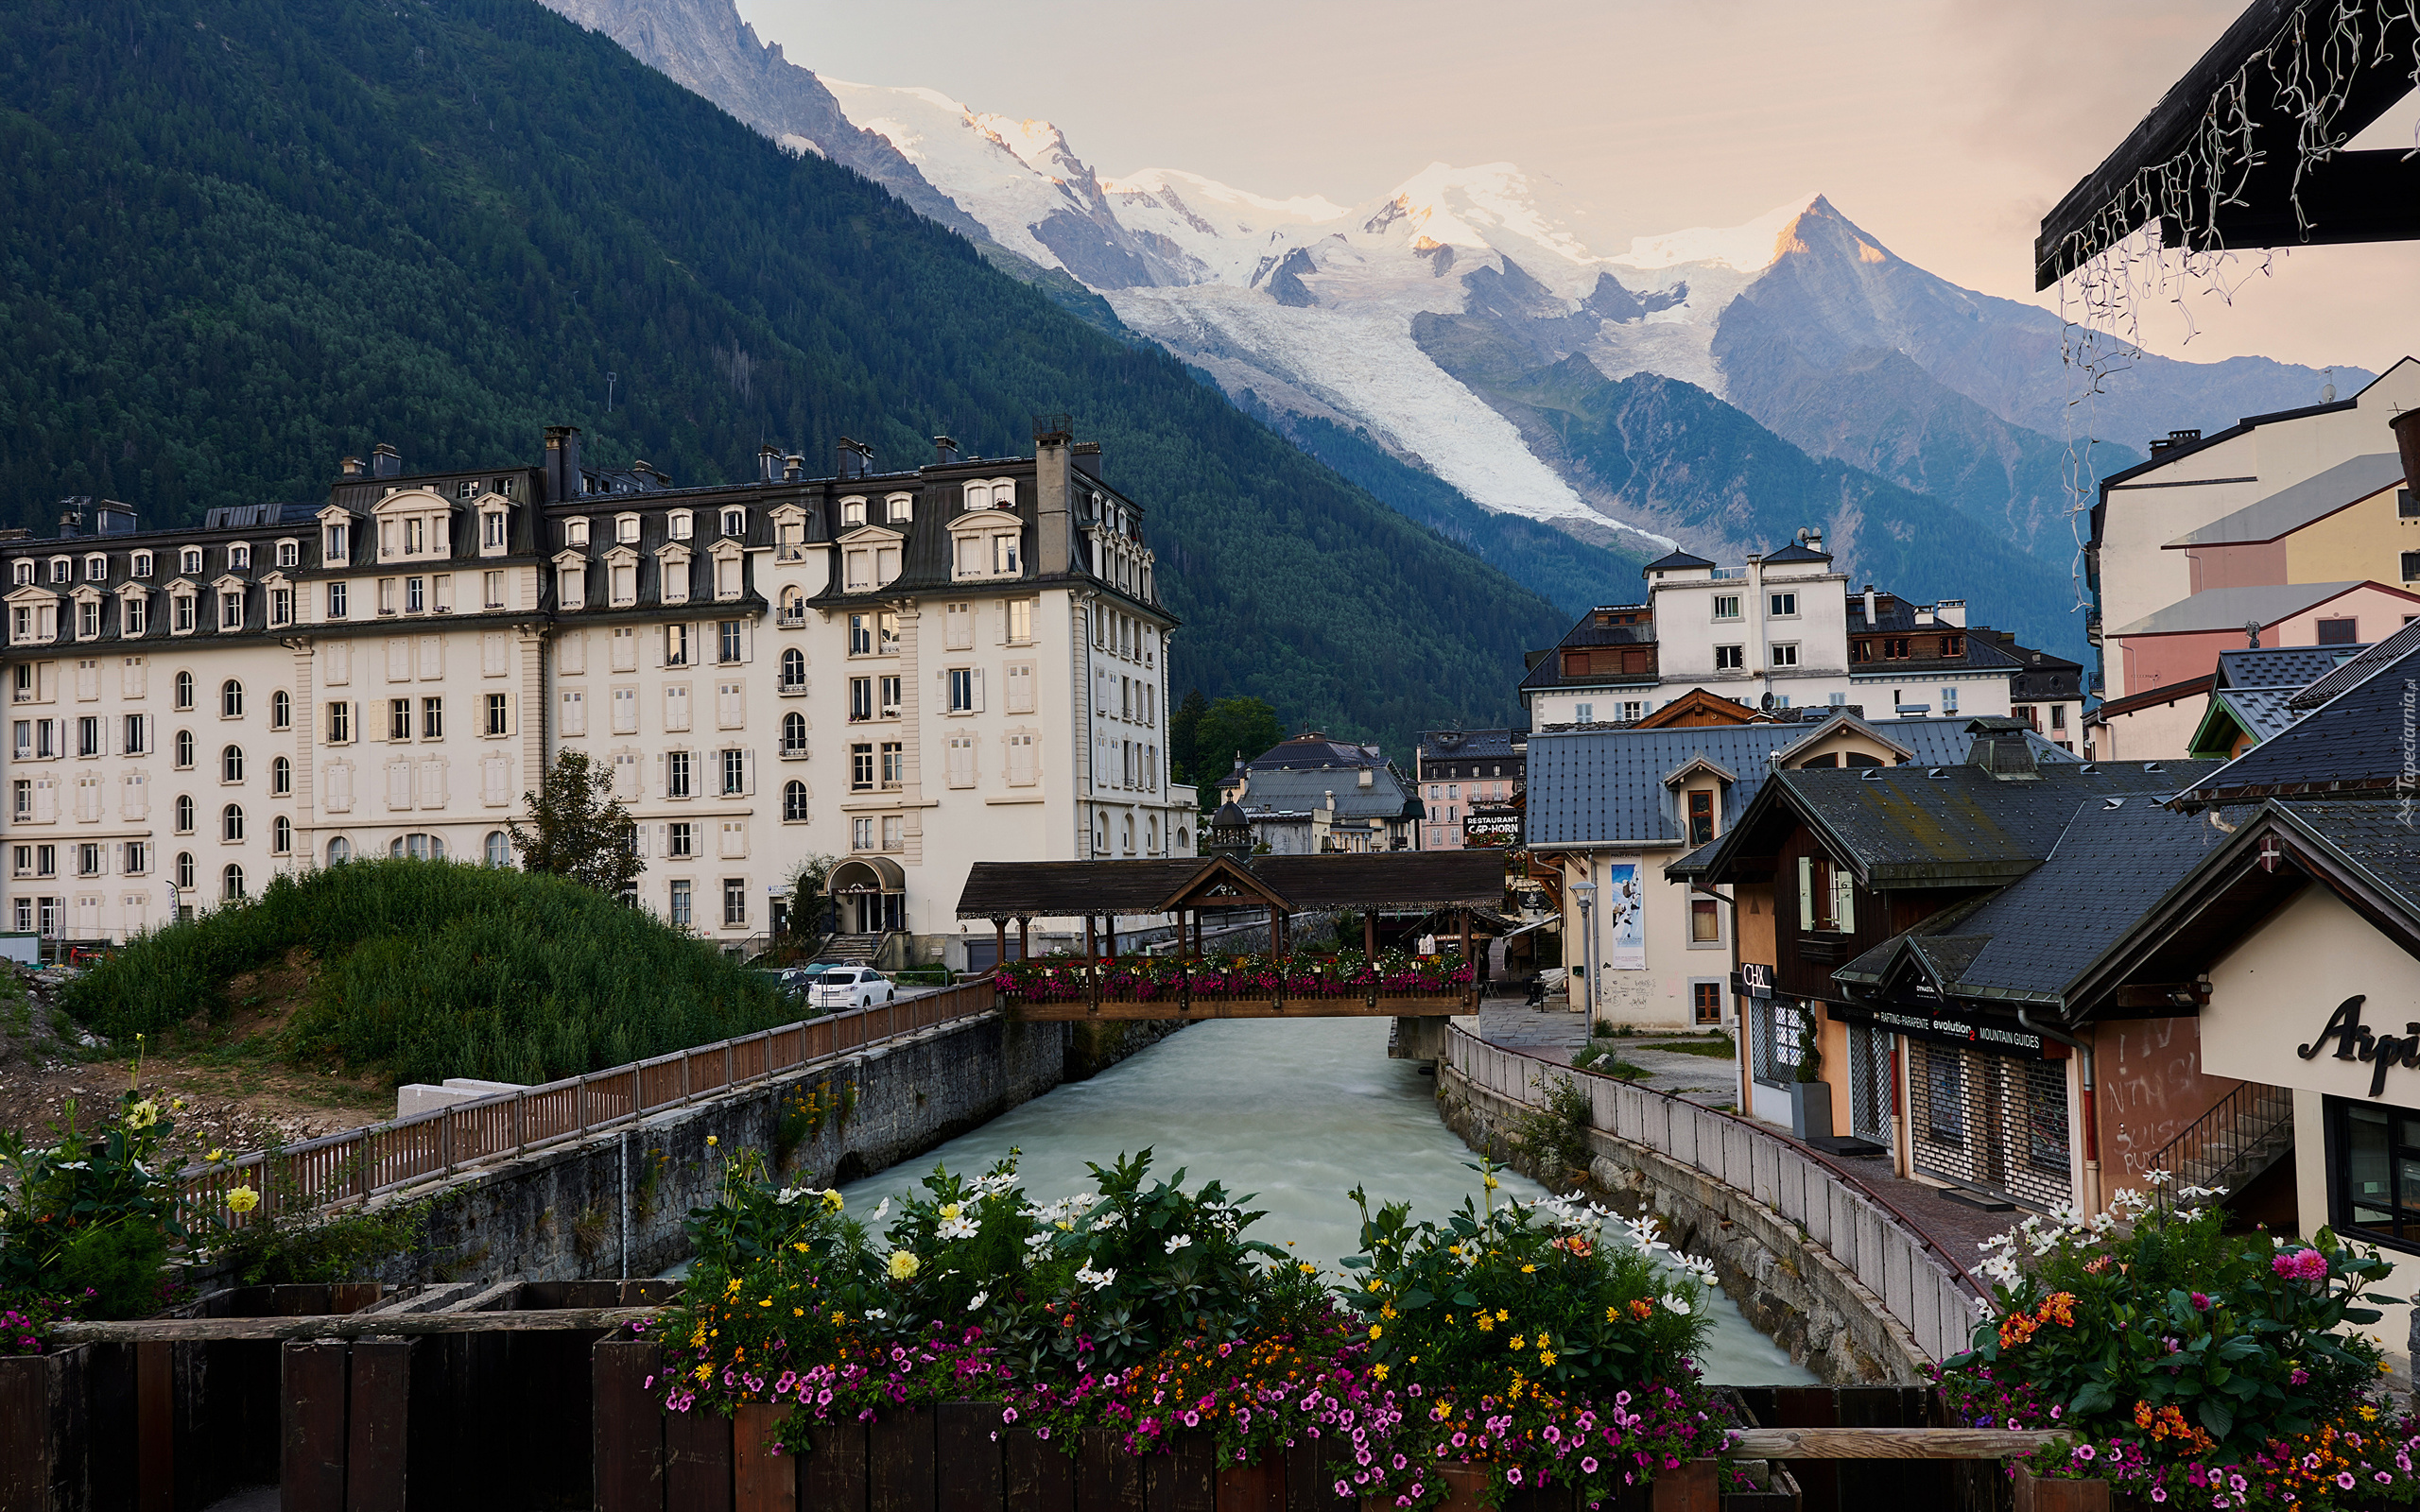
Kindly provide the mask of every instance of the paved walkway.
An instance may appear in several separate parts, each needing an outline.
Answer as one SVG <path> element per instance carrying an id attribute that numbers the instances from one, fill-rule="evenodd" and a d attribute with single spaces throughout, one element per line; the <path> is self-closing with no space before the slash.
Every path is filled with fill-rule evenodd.
<path id="1" fill-rule="evenodd" d="M 2005 1231 L 2026 1216 L 2022 1211 L 1992 1212 L 1951 1200 L 1937 1188 L 1894 1175 L 1889 1156 L 1857 1157 L 1824 1155 L 1867 1190 L 1898 1210 L 1910 1225 L 1971 1273 L 1978 1263 L 1979 1241 Z M 1736 1061 L 1654 1048 L 1657 1036 L 1599 1040 L 1651 1074 L 1635 1083 L 1703 1106 L 1737 1111 Z M 1589 1041 L 1584 1020 L 1551 1000 L 1544 1012 L 1513 1000 L 1485 1002 L 1479 1014 L 1478 1036 L 1488 1042 L 1563 1061 Z M 1760 1130 L 1796 1144 L 1786 1128 L 1759 1123 Z"/>

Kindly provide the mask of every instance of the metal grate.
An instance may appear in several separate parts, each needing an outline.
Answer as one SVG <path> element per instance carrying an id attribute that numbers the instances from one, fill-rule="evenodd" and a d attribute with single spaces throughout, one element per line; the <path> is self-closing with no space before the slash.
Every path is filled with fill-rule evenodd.
<path id="1" fill-rule="evenodd" d="M 1799 1064 L 1802 1025 L 1801 1011 L 1795 1003 L 1771 999 L 1753 1000 L 1750 1013 L 1752 1074 L 1755 1080 L 1776 1086 L 1795 1079 Z"/>
<path id="2" fill-rule="evenodd" d="M 1911 1041 L 1910 1093 L 1914 1163 L 1924 1174 L 1993 1192 L 2035 1208 L 2047 1209 L 2072 1201 L 2066 1068 L 2063 1062 L 2018 1059 L 1930 1041 Z"/>
<path id="3" fill-rule="evenodd" d="M 1893 1080 L 1891 1057 L 1892 1034 L 1854 1024 L 1849 1030 L 1852 1130 L 1854 1136 L 1886 1145 L 1893 1144 Z"/>

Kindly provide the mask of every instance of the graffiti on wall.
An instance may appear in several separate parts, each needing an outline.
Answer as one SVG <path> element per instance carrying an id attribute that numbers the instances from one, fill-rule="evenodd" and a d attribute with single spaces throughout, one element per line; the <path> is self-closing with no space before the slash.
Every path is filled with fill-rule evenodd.
<path id="1" fill-rule="evenodd" d="M 2204 1075 L 2200 1069 L 2198 1022 L 2189 1017 L 2101 1023 L 2095 1037 L 2104 1190 L 2138 1185 L 2152 1157 L 2239 1084 L 2235 1079 Z"/>

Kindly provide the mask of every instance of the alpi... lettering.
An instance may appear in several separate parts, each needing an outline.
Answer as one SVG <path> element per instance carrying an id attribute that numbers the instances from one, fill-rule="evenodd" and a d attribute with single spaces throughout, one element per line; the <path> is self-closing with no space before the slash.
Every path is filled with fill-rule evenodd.
<path id="1" fill-rule="evenodd" d="M 2420 1070 L 2420 1022 L 2406 1023 L 2406 1036 L 2377 1036 L 2360 1022 L 2365 995 L 2356 994 L 2342 1001 L 2315 1040 L 2298 1047 L 2298 1056 L 2307 1060 L 2319 1057 L 2332 1038 L 2337 1043 L 2336 1059 L 2371 1063 L 2374 1067 L 2369 1096 L 2381 1096 L 2386 1074 L 2391 1065 Z"/>

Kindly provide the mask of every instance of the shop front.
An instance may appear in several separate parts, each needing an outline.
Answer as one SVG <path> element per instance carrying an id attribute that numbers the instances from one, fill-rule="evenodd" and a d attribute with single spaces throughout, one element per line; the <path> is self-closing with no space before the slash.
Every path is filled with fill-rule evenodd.
<path id="1" fill-rule="evenodd" d="M 2013 1201 L 2033 1211 L 2049 1211 L 2076 1200 L 2075 1156 L 2070 1118 L 2069 1048 L 2023 1027 L 2006 1015 L 1946 1005 L 1905 1001 L 1888 1004 L 1827 1005 L 1829 1016 L 1846 1024 L 1853 1124 L 1861 1137 L 1907 1150 L 1906 1165 L 1912 1175 Z M 1894 1040 L 1904 1063 L 1905 1111 L 1891 1140 L 1879 1132 L 1881 1091 L 1896 1079 L 1891 1057 Z"/>

